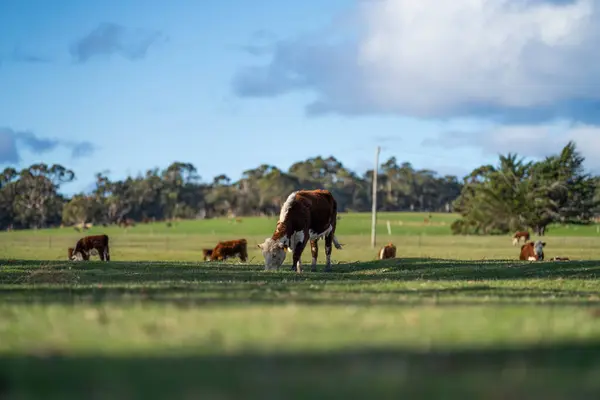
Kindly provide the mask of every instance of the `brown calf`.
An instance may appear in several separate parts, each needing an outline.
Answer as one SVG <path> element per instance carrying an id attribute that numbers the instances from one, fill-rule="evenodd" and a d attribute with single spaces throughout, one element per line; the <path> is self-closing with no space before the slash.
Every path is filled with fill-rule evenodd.
<path id="1" fill-rule="evenodd" d="M 396 247 L 392 243 L 388 243 L 387 245 L 382 247 L 380 250 L 378 255 L 380 260 L 394 258 L 396 257 Z"/>
<path id="2" fill-rule="evenodd" d="M 280 215 L 274 232 L 270 238 L 266 238 L 264 242 L 258 246 L 262 251 L 265 261 L 265 269 L 279 269 L 286 257 L 286 251 L 293 252 L 292 269 L 301 272 L 301 255 L 309 240 L 311 244 L 312 262 L 311 271 L 316 271 L 316 263 L 318 255 L 318 247 L 317 242 L 320 238 L 324 238 L 326 259 L 325 272 L 331 271 L 331 260 L 332 244 L 338 249 L 342 248 L 335 235 L 337 216 L 337 202 L 328 190 L 300 190 L 290 194 L 281 209 Z"/>
<path id="3" fill-rule="evenodd" d="M 89 260 L 91 252 L 95 249 L 97 251 L 101 261 L 110 261 L 109 246 L 109 238 L 106 234 L 99 235 L 87 236 L 78 240 L 74 248 L 68 248 L 68 254 L 69 260 Z"/>
<path id="4" fill-rule="evenodd" d="M 539 240 L 535 242 L 530 242 L 525 244 L 521 246 L 520 260 L 537 261 L 544 261 L 544 248 L 546 243 Z"/>
<path id="5" fill-rule="evenodd" d="M 523 240 L 523 242 L 528 242 L 526 241 L 530 240 L 530 233 L 527 231 L 517 231 L 513 236 L 513 246 L 515 246 L 519 243 L 522 238 Z"/>
<path id="6" fill-rule="evenodd" d="M 213 261 L 217 260 L 221 261 L 228 258 L 238 256 L 242 262 L 246 261 L 248 257 L 247 248 L 247 243 L 246 239 L 238 239 L 240 240 L 223 241 L 219 242 L 213 250 L 210 256 L 210 260 Z"/>

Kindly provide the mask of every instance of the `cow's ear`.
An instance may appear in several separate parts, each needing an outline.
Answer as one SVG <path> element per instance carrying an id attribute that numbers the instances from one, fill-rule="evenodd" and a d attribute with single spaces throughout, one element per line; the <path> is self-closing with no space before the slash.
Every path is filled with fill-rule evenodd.
<path id="1" fill-rule="evenodd" d="M 261 244 L 257 244 L 257 247 L 260 249 L 262 249 L 262 245 Z"/>
<path id="2" fill-rule="evenodd" d="M 546 246 L 546 242 L 542 242 L 542 246 L 545 247 Z"/>

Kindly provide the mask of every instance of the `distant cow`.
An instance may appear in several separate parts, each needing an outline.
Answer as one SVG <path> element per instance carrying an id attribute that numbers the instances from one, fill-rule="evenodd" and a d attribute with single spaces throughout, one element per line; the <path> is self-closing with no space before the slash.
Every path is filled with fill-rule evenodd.
<path id="1" fill-rule="evenodd" d="M 378 255 L 380 260 L 387 259 L 395 258 L 396 256 L 396 246 L 391 243 L 386 244 L 388 245 L 383 246 L 380 250 Z"/>
<path id="2" fill-rule="evenodd" d="M 523 242 L 528 242 L 526 241 L 530 240 L 530 233 L 527 231 L 517 231 L 513 236 L 513 246 L 515 246 L 519 243 L 522 238 L 523 240 Z"/>
<path id="3" fill-rule="evenodd" d="M 286 251 L 293 252 L 292 269 L 301 272 L 301 255 L 310 239 L 312 258 L 311 271 L 316 271 L 316 265 L 318 254 L 317 240 L 324 237 L 326 258 L 325 271 L 331 271 L 331 258 L 332 244 L 338 249 L 342 248 L 335 235 L 337 216 L 337 202 L 328 190 L 300 190 L 290 194 L 282 206 L 277 224 L 273 235 L 257 246 L 261 249 L 265 262 L 265 269 L 279 269 L 286 257 Z"/>
<path id="4" fill-rule="evenodd" d="M 213 249 L 202 249 L 203 255 L 203 257 L 205 261 L 209 261 L 213 252 Z"/>
<path id="5" fill-rule="evenodd" d="M 109 238 L 106 234 L 99 235 L 87 236 L 78 240 L 74 248 L 68 248 L 68 256 L 69 260 L 78 260 L 79 261 L 83 260 L 88 261 L 94 249 L 97 251 L 101 261 L 110 261 L 109 246 Z"/>
<path id="6" fill-rule="evenodd" d="M 121 227 L 125 228 L 132 227 L 136 225 L 135 220 L 131 218 L 120 218 L 118 221 L 118 226 Z"/>
<path id="7" fill-rule="evenodd" d="M 247 243 L 246 239 L 238 239 L 240 240 L 223 241 L 219 242 L 213 250 L 210 256 L 210 260 L 214 262 L 216 260 L 221 261 L 225 259 L 233 257 L 238 256 L 242 262 L 246 262 L 248 257 L 247 248 Z"/>
<path id="8" fill-rule="evenodd" d="M 535 242 L 530 242 L 525 244 L 521 246 L 520 260 L 537 261 L 544 261 L 544 248 L 546 243 L 539 240 Z"/>

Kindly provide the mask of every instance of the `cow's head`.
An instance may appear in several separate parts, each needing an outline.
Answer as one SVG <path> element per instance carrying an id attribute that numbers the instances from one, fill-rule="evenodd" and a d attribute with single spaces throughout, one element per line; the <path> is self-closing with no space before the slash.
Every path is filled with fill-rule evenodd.
<path id="1" fill-rule="evenodd" d="M 204 260 L 207 261 L 209 261 L 212 255 L 213 251 L 213 249 L 205 249 L 201 250 L 203 251 Z"/>
<path id="2" fill-rule="evenodd" d="M 263 243 L 256 246 L 261 249 L 265 262 L 265 270 L 273 269 L 277 269 L 285 262 L 287 246 L 279 241 L 274 240 L 268 237 Z"/>
<path id="3" fill-rule="evenodd" d="M 544 258 L 544 253 L 543 253 L 546 243 L 539 240 L 535 242 L 534 247 L 534 253 L 538 261 L 539 260 L 543 260 Z"/>
<path id="4" fill-rule="evenodd" d="M 83 257 L 81 253 L 80 252 L 76 252 L 75 253 L 74 248 L 70 247 L 68 249 L 68 259 L 71 261 L 82 261 L 83 259 Z"/>

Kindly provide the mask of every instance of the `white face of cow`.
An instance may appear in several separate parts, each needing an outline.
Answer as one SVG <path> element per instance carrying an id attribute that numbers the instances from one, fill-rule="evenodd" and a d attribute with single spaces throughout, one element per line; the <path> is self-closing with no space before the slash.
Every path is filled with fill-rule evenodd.
<path id="1" fill-rule="evenodd" d="M 258 245 L 262 252 L 263 256 L 265 260 L 265 270 L 275 269 L 279 268 L 285 260 L 286 256 L 286 251 L 285 246 L 282 242 L 275 241 L 268 237 L 263 243 Z"/>
<path id="2" fill-rule="evenodd" d="M 81 253 L 79 252 L 74 252 L 71 258 L 72 261 L 83 261 L 83 257 Z"/>
<path id="3" fill-rule="evenodd" d="M 546 244 L 547 243 L 538 240 L 538 241 L 535 242 L 534 247 L 534 252 L 538 260 L 539 259 L 543 256 L 543 251 Z"/>

